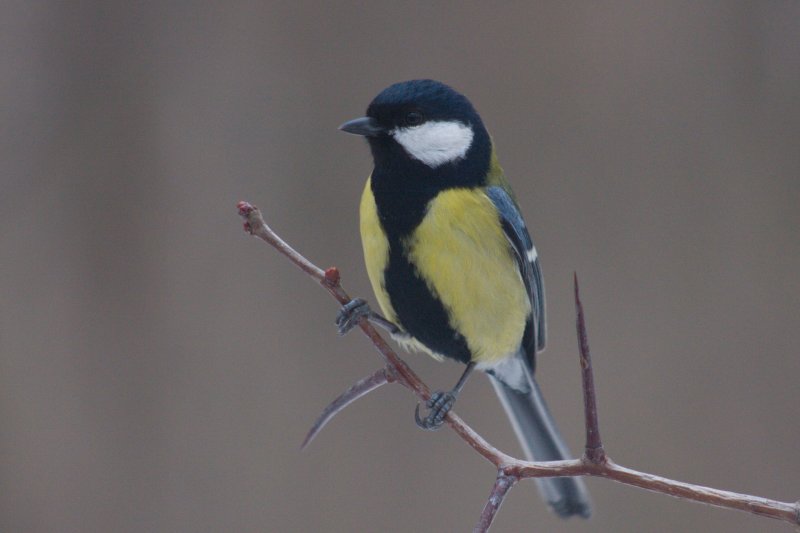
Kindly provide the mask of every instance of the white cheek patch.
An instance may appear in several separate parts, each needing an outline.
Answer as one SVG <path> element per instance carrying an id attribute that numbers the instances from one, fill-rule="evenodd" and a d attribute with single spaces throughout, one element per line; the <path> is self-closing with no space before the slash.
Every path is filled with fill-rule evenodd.
<path id="1" fill-rule="evenodd" d="M 464 158 L 471 145 L 474 134 L 471 127 L 457 121 L 431 121 L 417 126 L 394 129 L 391 134 L 410 156 L 422 162 L 432 168 Z"/>

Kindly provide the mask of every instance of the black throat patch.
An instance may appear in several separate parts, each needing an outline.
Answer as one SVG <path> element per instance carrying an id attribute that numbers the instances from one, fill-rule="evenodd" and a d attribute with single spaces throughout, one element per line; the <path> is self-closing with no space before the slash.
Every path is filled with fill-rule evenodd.
<path id="1" fill-rule="evenodd" d="M 397 146 L 372 147 L 377 162 L 371 178 L 371 185 L 380 221 L 389 241 L 389 259 L 384 274 L 385 287 L 402 328 L 431 350 L 446 357 L 465 363 L 471 361 L 471 354 L 465 338 L 450 325 L 446 308 L 420 275 L 418 269 L 409 259 L 404 244 L 425 217 L 430 203 L 441 191 L 454 188 L 471 188 L 484 186 L 489 163 L 489 146 L 487 138 L 484 145 L 473 146 L 467 158 L 456 163 L 448 163 L 433 169 L 422 163 L 412 159 Z"/>

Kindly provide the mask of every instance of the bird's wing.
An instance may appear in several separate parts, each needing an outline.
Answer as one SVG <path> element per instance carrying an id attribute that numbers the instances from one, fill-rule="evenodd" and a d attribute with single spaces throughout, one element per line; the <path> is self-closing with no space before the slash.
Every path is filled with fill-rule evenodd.
<path id="1" fill-rule="evenodd" d="M 504 188 L 497 186 L 493 186 L 486 189 L 486 193 L 498 210 L 504 232 L 509 241 L 514 252 L 515 258 L 531 302 L 532 314 L 526 327 L 526 331 L 523 340 L 523 348 L 533 369 L 535 365 L 535 354 L 544 349 L 546 341 L 546 331 L 544 289 L 538 255 L 519 210 L 514 201 Z"/>

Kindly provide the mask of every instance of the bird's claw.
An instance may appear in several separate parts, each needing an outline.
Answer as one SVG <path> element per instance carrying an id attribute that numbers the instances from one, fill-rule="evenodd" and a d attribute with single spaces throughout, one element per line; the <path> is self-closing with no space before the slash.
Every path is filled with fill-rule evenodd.
<path id="1" fill-rule="evenodd" d="M 420 404 L 417 405 L 415 412 L 415 420 L 418 427 L 428 431 L 434 431 L 439 429 L 443 424 L 445 418 L 451 409 L 455 402 L 455 396 L 450 392 L 436 391 L 425 404 L 430 411 L 425 418 L 421 418 L 420 413 Z"/>
<path id="2" fill-rule="evenodd" d="M 358 324 L 362 317 L 368 317 L 372 312 L 367 302 L 361 298 L 354 298 L 342 306 L 336 317 L 336 323 L 339 335 L 343 336 Z"/>

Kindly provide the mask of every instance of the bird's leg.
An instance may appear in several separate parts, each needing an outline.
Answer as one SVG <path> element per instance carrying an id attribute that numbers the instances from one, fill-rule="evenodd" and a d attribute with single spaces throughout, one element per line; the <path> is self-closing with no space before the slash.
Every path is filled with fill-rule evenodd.
<path id="1" fill-rule="evenodd" d="M 344 335 L 356 326 L 363 317 L 375 325 L 380 327 L 390 333 L 394 338 L 399 339 L 410 338 L 409 334 L 401 329 L 396 325 L 371 309 L 366 301 L 360 298 L 355 298 L 343 305 L 337 315 L 336 322 L 339 335 Z M 470 362 L 452 390 L 448 391 L 435 391 L 425 405 L 430 411 L 424 419 L 419 416 L 420 405 L 418 404 L 415 411 L 415 419 L 418 426 L 429 431 L 438 430 L 443 424 L 444 420 L 475 367 L 475 362 Z"/>
<path id="2" fill-rule="evenodd" d="M 395 338 L 402 339 L 408 337 L 408 334 L 393 323 L 379 314 L 371 310 L 368 303 L 363 298 L 354 298 L 342 307 L 336 317 L 336 323 L 339 335 L 344 335 L 356 326 L 362 317 L 385 330 Z"/>
<path id="3" fill-rule="evenodd" d="M 415 412 L 415 420 L 417 425 L 421 428 L 430 431 L 438 430 L 442 425 L 446 416 L 453 406 L 459 394 L 475 367 L 475 362 L 470 362 L 456 384 L 450 392 L 440 391 L 434 392 L 426 403 L 426 407 L 431 410 L 424 419 L 419 416 L 420 404 L 417 405 Z"/>

